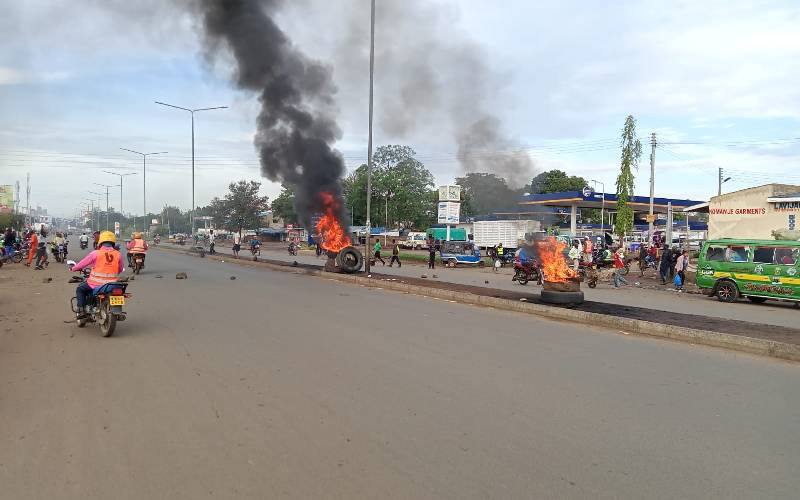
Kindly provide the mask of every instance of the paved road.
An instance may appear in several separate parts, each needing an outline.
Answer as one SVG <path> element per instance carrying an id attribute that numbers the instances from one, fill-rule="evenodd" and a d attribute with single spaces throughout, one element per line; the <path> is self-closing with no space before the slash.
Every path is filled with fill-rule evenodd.
<path id="1" fill-rule="evenodd" d="M 716 299 L 694 294 L 681 294 L 668 290 L 654 290 L 632 286 L 615 289 L 610 285 L 600 283 L 596 289 L 582 287 L 587 300 L 591 300 L 661 310 L 754 322 L 758 323 L 796 328 L 800 322 L 800 311 L 793 304 L 769 301 L 765 304 L 752 304 L 745 300 L 735 304 L 720 303 Z M 512 282 L 510 270 L 496 274 L 491 269 L 461 268 L 454 269 L 439 267 L 432 273 L 423 266 L 407 262 L 402 268 L 383 266 L 379 265 L 373 268 L 376 272 L 400 276 L 419 277 L 423 274 L 427 274 L 429 278 L 435 273 L 438 280 L 462 284 L 520 291 L 529 290 L 533 293 L 538 293 L 541 288 L 531 283 L 524 287 Z M 287 251 L 267 250 L 262 248 L 262 257 L 290 262 L 296 260 L 301 263 L 322 264 L 324 260 L 316 257 L 312 252 L 303 251 L 296 257 L 290 256 Z M 219 252 L 230 254 L 230 247 L 218 247 Z M 631 283 L 636 282 L 636 271 L 628 278 Z M 240 256 L 249 258 L 249 251 L 241 252 Z"/>
<path id="2" fill-rule="evenodd" d="M 307 276 L 259 270 L 155 250 L 143 275 L 131 284 L 130 320 L 120 325 L 117 338 L 101 339 L 96 328 L 81 330 L 64 322 L 67 312 L 25 319 L 33 304 L 56 304 L 71 288 L 59 274 L 51 285 L 32 282 L 28 295 L 10 294 L 10 283 L 0 282 L 0 304 L 15 305 L 2 316 L 0 349 L 0 497 L 17 499 L 268 498 L 692 498 L 747 499 L 796 498 L 800 487 L 800 365 L 543 320 L 539 318 L 360 287 Z M 174 280 L 176 271 L 187 271 L 189 280 Z"/>

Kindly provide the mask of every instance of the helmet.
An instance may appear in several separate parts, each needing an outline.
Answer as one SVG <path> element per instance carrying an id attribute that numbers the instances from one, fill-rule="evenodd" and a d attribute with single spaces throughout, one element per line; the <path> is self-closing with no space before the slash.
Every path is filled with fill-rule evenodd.
<path id="1" fill-rule="evenodd" d="M 140 232 L 136 232 L 133 234 L 133 238 L 136 239 L 141 239 L 142 237 L 142 233 Z"/>
<path id="2" fill-rule="evenodd" d="M 114 233 L 106 230 L 101 232 L 98 239 L 98 246 L 104 243 L 105 242 L 109 242 L 113 244 L 117 243 L 116 242 L 116 237 Z"/>

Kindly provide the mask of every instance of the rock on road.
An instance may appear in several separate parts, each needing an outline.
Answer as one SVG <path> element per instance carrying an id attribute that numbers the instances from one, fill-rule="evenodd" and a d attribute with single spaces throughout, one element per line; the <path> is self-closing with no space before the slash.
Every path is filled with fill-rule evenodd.
<path id="1" fill-rule="evenodd" d="M 147 269 L 130 285 L 129 318 L 111 339 L 102 339 L 97 328 L 78 329 L 69 323 L 67 274 L 63 269 L 46 271 L 55 281 L 20 283 L 24 268 L 4 268 L 0 278 L 0 470 L 0 499 L 275 498 L 699 498 L 741 499 L 796 498 L 800 487 L 800 365 L 720 350 L 631 336 L 605 330 L 340 283 L 306 276 L 249 268 L 155 250 L 148 256 Z M 174 279 L 180 270 L 188 273 L 188 280 Z"/>

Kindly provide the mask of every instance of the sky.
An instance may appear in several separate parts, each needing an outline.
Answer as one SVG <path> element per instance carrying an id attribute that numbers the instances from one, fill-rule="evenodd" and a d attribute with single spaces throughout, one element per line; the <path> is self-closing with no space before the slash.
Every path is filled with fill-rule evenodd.
<path id="1" fill-rule="evenodd" d="M 456 137 L 461 122 L 487 110 L 499 121 L 503 137 L 494 150 L 531 158 L 530 175 L 554 168 L 600 182 L 612 193 L 619 168 L 619 135 L 627 115 L 634 115 L 644 150 L 636 177 L 636 194 L 649 194 L 650 133 L 657 133 L 655 195 L 703 201 L 716 194 L 718 169 L 724 169 L 725 192 L 770 182 L 800 183 L 800 3 L 794 1 L 614 2 L 577 1 L 377 0 L 376 39 L 375 144 L 408 144 L 442 185 L 463 174 Z M 105 201 L 105 186 L 119 184 L 119 178 L 103 171 L 132 174 L 123 179 L 123 211 L 141 214 L 146 179 L 147 209 L 153 213 L 165 205 L 191 206 L 191 133 L 189 113 L 154 104 L 161 101 L 189 108 L 228 106 L 196 114 L 196 199 L 199 206 L 224 193 L 229 182 L 244 179 L 263 180 L 262 193 L 274 198 L 281 187 L 261 177 L 252 139 L 259 105 L 255 96 L 232 86 L 230 61 L 205 57 L 200 28 L 183 1 L 4 1 L 0 30 L 0 184 L 21 183 L 24 203 L 25 176 L 31 174 L 31 206 L 41 205 L 60 216 L 73 216 L 88 199 Z M 369 0 L 298 0 L 287 3 L 276 20 L 300 50 L 330 66 L 338 89 L 336 107 L 341 136 L 336 145 L 351 170 L 366 161 Z M 119 149 L 168 153 L 148 158 L 145 177 L 140 156 Z M 119 209 L 119 187 L 110 188 L 110 205 Z M 416 85 L 427 80 L 438 82 L 434 86 Z"/>

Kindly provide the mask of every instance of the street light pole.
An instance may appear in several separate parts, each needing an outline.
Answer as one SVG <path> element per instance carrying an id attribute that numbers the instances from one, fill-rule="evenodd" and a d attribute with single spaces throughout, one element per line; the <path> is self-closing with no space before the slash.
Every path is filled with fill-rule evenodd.
<path id="1" fill-rule="evenodd" d="M 371 0 L 370 52 L 369 83 L 369 108 L 368 131 L 368 154 L 366 216 L 365 263 L 365 270 L 369 276 L 370 270 L 370 252 L 371 222 L 370 218 L 371 212 L 372 178 L 372 167 L 373 157 L 372 153 L 373 145 L 373 99 L 374 77 L 375 15 L 375 0 Z"/>
<path id="2" fill-rule="evenodd" d="M 119 148 L 122 150 L 137 154 L 142 156 L 143 164 L 143 220 L 142 229 L 145 233 L 147 231 L 147 227 L 146 220 L 147 216 L 146 205 L 146 160 L 147 156 L 154 155 L 163 154 L 167 154 L 167 152 L 160 152 L 142 153 L 134 150 L 123 148 Z M 135 228 L 135 216 L 134 218 L 134 230 Z"/>
<path id="3" fill-rule="evenodd" d="M 102 186 L 106 188 L 106 194 L 105 192 L 106 200 L 106 230 L 109 230 L 109 189 L 113 187 L 118 187 L 118 185 L 107 185 L 98 183 L 94 183 L 94 184 Z"/>
<path id="4" fill-rule="evenodd" d="M 93 194 L 97 196 L 97 200 L 96 198 L 97 203 L 96 208 L 98 213 L 96 215 L 97 222 L 97 226 L 96 230 L 100 231 L 98 230 L 100 229 L 99 214 L 99 210 L 101 197 L 105 194 L 104 193 L 96 192 L 89 191 L 90 194 Z M 94 213 L 93 216 L 94 218 Z"/>
<path id="5" fill-rule="evenodd" d="M 604 183 L 596 180 L 590 180 L 595 184 L 599 184 L 601 187 L 602 191 L 601 214 L 601 232 L 604 233 L 604 208 L 605 192 Z"/>
<path id="6" fill-rule="evenodd" d="M 103 171 L 109 174 L 118 176 L 120 179 L 120 213 L 122 217 L 124 217 L 123 202 L 123 192 L 122 183 L 123 177 L 132 175 L 136 175 L 136 173 L 129 173 L 121 174 L 109 171 Z M 135 229 L 135 216 L 134 218 L 134 231 Z"/>
<path id="7" fill-rule="evenodd" d="M 194 236 L 195 230 L 195 149 L 194 117 L 195 112 L 223 109 L 227 109 L 227 106 L 222 106 L 203 108 L 197 108 L 191 109 L 178 106 L 162 102 L 156 101 L 154 102 L 157 104 L 186 111 L 191 114 L 191 133 L 192 155 L 192 201 L 191 214 L 192 236 Z"/>

